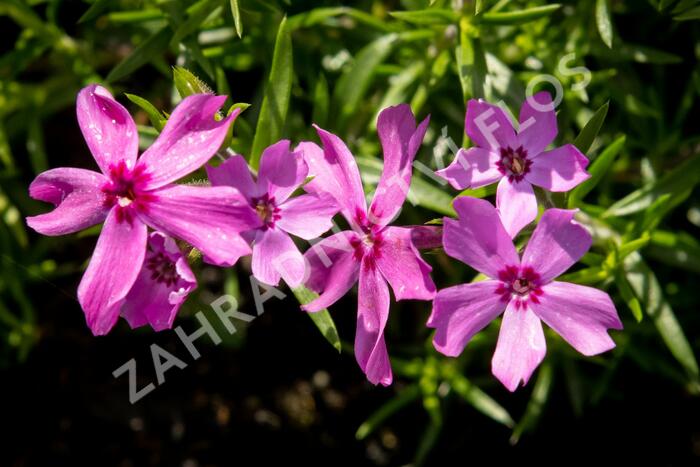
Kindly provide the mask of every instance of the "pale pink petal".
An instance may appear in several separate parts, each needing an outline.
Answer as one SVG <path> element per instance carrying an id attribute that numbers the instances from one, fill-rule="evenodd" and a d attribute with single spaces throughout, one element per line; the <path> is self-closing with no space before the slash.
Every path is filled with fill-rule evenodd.
<path id="1" fill-rule="evenodd" d="M 540 276 L 542 283 L 546 283 L 565 272 L 585 254 L 591 246 L 592 240 L 590 235 L 585 228 L 573 220 L 576 210 L 548 209 L 544 213 L 526 247 L 522 259 L 522 267 L 532 267 Z"/>
<path id="2" fill-rule="evenodd" d="M 468 103 L 467 108 L 465 122 L 466 133 L 473 142 L 478 146 L 485 149 L 491 149 L 497 151 L 501 148 L 516 148 L 518 143 L 511 119 L 506 114 L 503 109 L 495 105 L 490 104 L 483 100 L 470 99 Z"/>
<path id="3" fill-rule="evenodd" d="M 357 325 L 354 348 L 356 360 L 370 382 L 374 384 L 390 385 L 392 381 L 392 375 L 391 366 L 384 338 L 384 330 L 388 319 L 390 300 L 388 286 L 371 258 L 366 258 L 362 261 L 359 280 Z"/>
<path id="4" fill-rule="evenodd" d="M 171 329 L 178 311 L 190 292 L 196 288 L 196 280 L 185 257 L 173 239 L 160 232 L 154 232 L 149 235 L 148 249 L 144 263 L 137 279 L 127 296 L 121 310 L 121 314 L 128 322 L 131 327 L 135 328 L 148 324 L 156 331 Z"/>
<path id="5" fill-rule="evenodd" d="M 527 307 L 518 308 L 512 300 L 508 305 L 504 314 L 498 338 L 497 345 L 492 361 L 492 373 L 511 392 L 515 391 L 521 382 L 526 385 L 532 374 L 541 362 L 546 354 L 546 344 L 540 319 Z"/>
<path id="6" fill-rule="evenodd" d="M 169 185 L 151 193 L 157 198 L 149 204 L 147 211 L 138 214 L 146 224 L 175 238 L 186 241 L 202 252 L 206 260 L 214 264 L 230 266 L 240 257 L 252 253 L 248 244 L 239 233 L 260 227 L 260 219 L 239 191 L 231 187 L 210 187 L 179 185 Z"/>
<path id="7" fill-rule="evenodd" d="M 374 195 L 369 211 L 369 219 L 374 224 L 383 226 L 388 224 L 398 213 L 406 198 L 410 187 L 412 172 L 412 164 L 426 132 L 429 121 L 429 116 L 416 127 L 415 118 L 409 105 L 403 104 L 393 107 L 389 107 L 381 111 L 378 117 L 377 126 L 378 135 L 383 149 L 384 161 L 383 170 Z"/>
<path id="8" fill-rule="evenodd" d="M 538 214 L 537 200 L 531 184 L 525 180 L 519 182 L 513 181 L 509 181 L 507 177 L 503 177 L 499 183 L 497 188 L 496 205 L 503 225 L 511 238 L 515 237 L 523 227 L 534 221 Z"/>
<path id="9" fill-rule="evenodd" d="M 323 145 L 323 149 L 311 142 L 303 142 L 297 147 L 303 154 L 309 168 L 309 175 L 315 177 L 304 188 L 311 193 L 326 193 L 335 198 L 342 214 L 353 225 L 357 225 L 359 213 L 366 214 L 367 206 L 358 168 L 354 158 L 345 144 L 339 137 L 320 128 L 315 127 Z"/>
<path id="10" fill-rule="evenodd" d="M 138 151 L 138 135 L 135 123 L 125 108 L 113 98 L 107 89 L 98 85 L 91 85 L 82 89 L 78 95 L 76 105 L 78 122 L 84 138 L 91 152 L 102 172 L 108 174 L 109 167 L 123 160 L 129 168 L 133 168 L 136 162 Z"/>
<path id="11" fill-rule="evenodd" d="M 459 285 L 440 290 L 434 298 L 432 312 L 426 326 L 436 329 L 433 341 L 434 348 L 447 356 L 457 357 L 474 335 L 484 328 L 504 310 L 507 304 L 496 291 L 500 285 L 500 281 L 492 280 Z"/>
<path id="12" fill-rule="evenodd" d="M 118 222 L 116 210 L 112 210 L 106 220 L 91 259 L 78 288 L 78 298 L 86 317 L 87 323 L 94 335 L 103 335 L 109 332 L 118 319 L 121 307 L 127 294 L 137 278 L 143 263 L 146 249 L 147 235 L 147 226 L 137 220 L 130 222 Z"/>
<path id="13" fill-rule="evenodd" d="M 281 277 L 290 288 L 296 288 L 301 284 L 304 278 L 305 268 L 304 258 L 288 234 L 283 231 L 273 227 L 265 230 L 258 230 L 253 244 L 252 261 L 252 272 L 256 279 L 265 284 L 277 286 Z"/>
<path id="14" fill-rule="evenodd" d="M 206 166 L 206 171 L 210 181 L 213 186 L 231 186 L 239 190 L 244 197 L 250 201 L 255 197 L 263 195 L 259 191 L 244 157 L 240 155 L 236 155 L 227 159 L 216 167 L 209 165 Z"/>
<path id="15" fill-rule="evenodd" d="M 615 347 L 615 343 L 607 333 L 607 329 L 621 330 L 622 326 L 613 302 L 608 294 L 595 288 L 574 284 L 554 281 L 542 287 L 542 295 L 538 297 L 539 303 L 534 303 L 530 305 L 534 313 L 543 321 L 560 335 L 579 352 L 587 356 L 599 354 Z"/>
<path id="16" fill-rule="evenodd" d="M 32 198 L 54 204 L 56 208 L 48 213 L 27 218 L 27 224 L 39 233 L 52 236 L 73 233 L 104 221 L 110 209 L 105 204 L 105 197 L 100 188 L 107 180 L 102 174 L 92 171 L 74 168 L 55 168 L 42 173 L 32 182 L 29 188 L 29 193 Z"/>
<path id="17" fill-rule="evenodd" d="M 260 192 L 267 193 L 274 198 L 277 204 L 284 202 L 296 189 L 303 184 L 309 172 L 308 166 L 304 160 L 303 153 L 299 150 L 291 152 L 289 140 L 282 140 L 264 149 L 261 156 L 258 174 L 258 188 Z"/>
<path id="18" fill-rule="evenodd" d="M 312 312 L 318 311 L 331 305 L 347 293 L 357 281 L 360 267 L 360 259 L 356 255 L 353 244 L 360 241 L 358 235 L 352 231 L 344 231 L 326 238 L 312 245 L 304 254 L 309 270 L 309 276 L 304 285 L 311 290 L 320 294 L 317 299 L 302 307 L 305 311 Z"/>
<path id="19" fill-rule="evenodd" d="M 434 297 L 436 289 L 430 275 L 432 268 L 421 258 L 419 253 L 412 241 L 412 232 L 410 228 L 388 227 L 381 232 L 382 239 L 380 245 L 379 253 L 376 258 L 376 263 L 384 277 L 392 287 L 396 300 L 410 299 L 429 300 Z"/>
<path id="20" fill-rule="evenodd" d="M 420 250 L 423 249 L 431 249 L 443 247 L 442 236 L 443 238 L 443 228 L 440 226 L 420 225 L 418 226 L 410 226 L 411 232 L 411 239 L 415 247 Z"/>
<path id="21" fill-rule="evenodd" d="M 463 190 L 469 188 L 477 188 L 494 183 L 503 177 L 496 164 L 501 159 L 497 152 L 478 147 L 472 147 L 468 149 L 461 148 L 457 153 L 454 160 L 447 168 L 437 171 L 436 174 L 449 182 L 452 187 L 458 190 Z"/>
<path id="22" fill-rule="evenodd" d="M 569 191 L 584 181 L 590 178 L 590 174 L 585 171 L 588 164 L 588 160 L 573 144 L 568 144 L 561 147 L 548 151 L 542 153 L 532 160 L 532 164 L 529 172 L 525 175 L 525 179 L 531 183 L 553 192 Z"/>
<path id="23" fill-rule="evenodd" d="M 309 240 L 319 237 L 333 226 L 332 218 L 339 211 L 335 200 L 328 195 L 324 194 L 319 196 L 312 194 L 308 194 L 295 197 L 288 200 L 279 206 L 280 212 L 279 211 L 280 219 L 276 221 L 276 226 L 285 231 L 304 239 Z"/>
<path id="24" fill-rule="evenodd" d="M 520 261 L 512 241 L 505 230 L 495 208 L 486 200 L 469 197 L 458 197 L 453 204 L 460 219 L 456 220 L 445 218 L 443 240 L 445 251 L 448 255 L 461 261 L 492 278 L 498 277 L 498 272 L 509 266 L 517 266 Z"/>
<path id="25" fill-rule="evenodd" d="M 144 165 L 151 178 L 146 186 L 151 190 L 175 181 L 187 175 L 201 167 L 214 155 L 224 141 L 230 125 L 240 112 L 239 108 L 226 117 L 218 121 L 214 118 L 226 99 L 226 96 L 217 96 L 206 94 L 196 94 L 187 97 L 180 102 L 174 110 L 164 128 L 153 144 L 145 151 L 138 161 L 138 165 Z"/>
<path id="26" fill-rule="evenodd" d="M 531 157 L 535 157 L 540 153 L 553 141 L 557 134 L 557 124 L 554 104 L 549 93 L 545 91 L 536 93 L 532 96 L 527 97 L 521 108 L 519 118 L 519 127 L 518 138 L 519 142 Z"/>

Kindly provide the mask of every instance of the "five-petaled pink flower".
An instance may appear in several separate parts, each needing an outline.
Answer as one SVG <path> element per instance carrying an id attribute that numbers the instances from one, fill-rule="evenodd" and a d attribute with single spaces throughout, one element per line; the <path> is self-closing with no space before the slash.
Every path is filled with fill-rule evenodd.
<path id="1" fill-rule="evenodd" d="M 78 288 L 78 298 L 86 316 L 87 323 L 95 335 L 107 334 L 116 322 L 127 295 L 137 280 L 146 256 L 147 240 L 147 226 L 189 243 L 202 251 L 207 260 L 218 265 L 233 265 L 241 255 L 250 254 L 250 248 L 238 232 L 259 226 L 259 219 L 239 192 L 232 187 L 201 187 L 178 185 L 172 183 L 204 165 L 218 149 L 238 111 L 219 121 L 214 118 L 226 97 L 202 94 L 189 96 L 176 107 L 156 141 L 138 158 L 138 135 L 135 123 L 124 107 L 103 87 L 92 85 L 82 89 L 77 98 L 78 123 L 88 146 L 102 173 L 76 168 L 56 168 L 40 174 L 30 185 L 30 194 L 33 198 L 52 203 L 57 207 L 49 213 L 27 218 L 30 227 L 44 235 L 60 235 L 72 233 L 105 221 L 91 260 Z"/>
<path id="2" fill-rule="evenodd" d="M 458 356 L 472 337 L 505 310 L 495 352 L 492 361 L 492 372 L 510 391 L 514 391 L 521 381 L 525 384 L 544 357 L 546 348 L 541 321 L 545 322 L 579 352 L 589 357 L 611 349 L 615 346 L 606 329 L 623 329 L 609 294 L 594 288 L 553 280 L 580 259 L 591 246 L 591 237 L 583 227 L 573 221 L 574 210 L 548 209 L 543 215 L 520 258 L 496 210 L 488 201 L 469 197 L 460 197 L 453 203 L 460 219 L 445 219 L 443 238 L 446 253 L 488 276 L 488 280 L 454 286 L 439 291 L 433 302 L 433 310 L 427 324 L 436 330 L 433 343 L 437 350 L 448 356 Z"/>
<path id="3" fill-rule="evenodd" d="M 305 182 L 309 169 L 300 151 L 290 151 L 290 141 L 283 140 L 265 149 L 261 157 L 257 180 L 254 181 L 244 157 L 238 155 L 230 158 L 217 167 L 207 166 L 207 173 L 213 186 L 232 186 L 238 189 L 261 219 L 261 226 L 242 235 L 252 243 L 252 271 L 255 278 L 266 284 L 277 285 L 281 276 L 291 288 L 300 286 L 304 278 L 305 264 L 303 256 L 294 243 L 289 234 L 309 240 L 317 238 L 332 227 L 332 218 L 338 211 L 334 199 L 326 195 L 307 194 L 291 198 L 291 194 Z"/>
<path id="4" fill-rule="evenodd" d="M 519 117 L 519 129 L 516 133 L 510 119 L 501 108 L 481 100 L 472 99 L 468 103 L 465 121 L 466 133 L 477 146 L 466 149 L 460 149 L 452 163 L 447 168 L 436 172 L 457 189 L 476 188 L 500 181 L 497 188 L 496 205 L 507 232 L 513 237 L 526 225 L 535 219 L 538 211 L 536 198 L 532 186 L 536 185 L 553 192 L 569 191 L 591 176 L 585 171 L 589 161 L 574 145 L 568 144 L 548 151 L 544 149 L 555 139 L 557 132 L 556 116 L 550 95 L 546 92 L 540 92 L 526 99 L 522 106 Z"/>
<path id="5" fill-rule="evenodd" d="M 167 329 L 171 328 L 178 311 L 190 292 L 196 288 L 196 279 L 185 257 L 173 238 L 166 235 L 161 232 L 155 231 L 149 235 L 147 252 L 140 272 L 134 284 L 125 299 L 121 309 L 121 314 L 133 329 L 148 324 L 156 331 Z"/>
<path id="6" fill-rule="evenodd" d="M 389 385 L 392 381 L 392 371 L 383 335 L 388 318 L 390 302 L 387 281 L 392 287 L 396 300 L 409 299 L 431 300 L 435 293 L 435 287 L 430 276 L 431 267 L 422 260 L 412 240 L 412 228 L 387 226 L 399 212 L 408 192 L 412 171 L 412 163 L 423 139 L 428 123 L 428 117 L 416 128 L 415 117 L 407 104 L 385 109 L 379 114 L 377 128 L 384 154 L 384 168 L 373 199 L 368 211 L 365 195 L 356 163 L 348 148 L 340 138 L 316 126 L 323 149 L 312 143 L 303 143 L 299 145 L 314 177 L 306 186 L 307 191 L 328 194 L 335 197 L 341 212 L 352 228 L 325 238 L 308 250 L 305 256 L 310 266 L 310 275 L 306 285 L 321 295 L 303 308 L 311 313 L 324 308 L 339 300 L 359 279 L 357 326 L 355 340 L 355 357 L 372 384 Z"/>

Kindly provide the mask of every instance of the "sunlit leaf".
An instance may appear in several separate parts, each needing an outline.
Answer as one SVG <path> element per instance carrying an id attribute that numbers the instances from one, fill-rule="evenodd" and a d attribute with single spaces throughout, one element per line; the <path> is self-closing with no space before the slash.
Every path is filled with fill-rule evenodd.
<path id="1" fill-rule="evenodd" d="M 290 32 L 286 25 L 287 21 L 286 17 L 281 20 L 278 30 L 271 65 L 258 120 L 249 163 L 256 170 L 261 153 L 267 147 L 280 139 L 286 121 L 293 78 L 292 45 Z"/>

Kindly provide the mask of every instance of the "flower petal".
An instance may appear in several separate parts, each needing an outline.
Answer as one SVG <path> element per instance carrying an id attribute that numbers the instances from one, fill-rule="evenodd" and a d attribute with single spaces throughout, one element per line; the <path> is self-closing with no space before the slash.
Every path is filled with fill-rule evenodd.
<path id="1" fill-rule="evenodd" d="M 412 232 L 410 228 L 388 227 L 382 231 L 382 238 L 379 255 L 376 259 L 376 263 L 384 277 L 391 286 L 397 301 L 407 299 L 430 300 L 435 296 L 436 288 L 430 276 L 432 269 L 421 257 L 412 240 Z"/>
<path id="2" fill-rule="evenodd" d="M 142 155 L 137 164 L 145 165 L 151 177 L 147 185 L 148 189 L 155 189 L 182 178 L 204 165 L 217 151 L 225 139 L 229 126 L 241 111 L 238 109 L 219 121 L 215 120 L 218 111 L 226 100 L 226 96 L 217 96 L 206 94 L 197 94 L 185 97 L 174 110 L 164 128 L 153 144 Z"/>
<path id="3" fill-rule="evenodd" d="M 584 181 L 590 178 L 590 174 L 585 171 L 588 164 L 588 160 L 573 144 L 568 144 L 543 153 L 532 160 L 532 164 L 529 171 L 525 176 L 526 180 L 545 189 L 555 192 L 569 191 Z"/>
<path id="4" fill-rule="evenodd" d="M 496 205 L 503 225 L 512 239 L 520 232 L 520 230 L 524 227 L 536 219 L 538 211 L 537 200 L 532 187 L 525 179 L 519 182 L 513 181 L 509 181 L 507 177 L 503 177 L 499 183 L 497 188 Z"/>
<path id="5" fill-rule="evenodd" d="M 492 359 L 492 373 L 506 388 L 512 392 L 516 390 L 521 381 L 526 385 L 532 374 L 543 359 L 546 353 L 546 344 L 540 319 L 527 307 L 517 308 L 514 301 L 511 301 L 506 308 L 503 318 L 495 352 Z"/>
<path id="6" fill-rule="evenodd" d="M 554 281 L 542 287 L 542 295 L 538 296 L 539 302 L 530 305 L 534 313 L 561 336 L 578 351 L 587 356 L 599 354 L 615 347 L 615 343 L 606 332 L 609 328 L 621 330 L 622 325 L 614 305 L 609 295 L 603 291 L 590 287 L 574 284 Z"/>
<path id="7" fill-rule="evenodd" d="M 468 149 L 461 148 L 450 165 L 446 168 L 436 172 L 437 175 L 448 181 L 453 188 L 460 190 L 471 188 L 476 188 L 494 183 L 503 177 L 496 164 L 500 157 L 496 152 L 478 147 L 472 147 Z"/>
<path id="8" fill-rule="evenodd" d="M 483 100 L 478 100 L 472 99 L 468 102 L 465 121 L 466 133 L 473 142 L 478 146 L 485 149 L 499 150 L 502 147 L 507 147 L 516 148 L 518 143 L 511 119 L 506 114 L 504 110 L 497 106 L 490 104 Z"/>
<path id="9" fill-rule="evenodd" d="M 304 239 L 309 240 L 319 237 L 333 226 L 332 218 L 339 211 L 335 200 L 328 195 L 324 194 L 320 196 L 312 194 L 308 194 L 295 197 L 288 200 L 279 206 L 280 212 L 279 211 L 280 219 L 276 221 L 276 226 L 285 231 Z"/>
<path id="10" fill-rule="evenodd" d="M 323 145 L 323 149 L 311 142 L 301 142 L 297 149 L 302 152 L 309 168 L 309 175 L 315 177 L 304 188 L 309 192 L 318 194 L 323 193 L 328 194 L 336 199 L 341 212 L 351 225 L 356 225 L 358 212 L 366 214 L 367 206 L 358 168 L 354 158 L 345 144 L 339 137 L 320 128 L 315 127 Z"/>
<path id="11" fill-rule="evenodd" d="M 109 91 L 100 85 L 90 85 L 80 91 L 77 98 L 76 105 L 78 122 L 84 138 L 91 152 L 102 172 L 108 174 L 109 166 L 123 160 L 130 169 L 134 167 L 138 154 L 138 135 L 135 123 L 125 108 L 115 100 Z"/>
<path id="12" fill-rule="evenodd" d="M 414 246 L 418 249 L 433 249 L 442 247 L 443 228 L 441 226 L 419 225 L 407 227 L 411 229 L 411 240 Z"/>
<path id="13" fill-rule="evenodd" d="M 74 168 L 55 168 L 42 173 L 32 182 L 29 188 L 29 193 L 32 198 L 52 203 L 57 207 L 49 213 L 26 218 L 28 225 L 39 233 L 52 236 L 73 233 L 104 221 L 109 211 L 105 204 L 105 198 L 99 187 L 107 180 L 102 174 L 92 171 Z"/>
<path id="14" fill-rule="evenodd" d="M 133 286 L 127 295 L 121 310 L 121 314 L 128 322 L 131 327 L 135 328 L 148 324 L 156 331 L 172 328 L 173 323 L 178 311 L 190 292 L 196 288 L 196 280 L 185 257 L 173 239 L 160 232 L 154 232 L 149 235 L 148 248 L 144 264 Z M 173 277 L 162 277 L 168 273 L 173 274 Z M 156 272 L 164 272 L 161 276 L 157 276 Z"/>
<path id="15" fill-rule="evenodd" d="M 534 157 L 541 153 L 555 138 L 558 132 L 555 109 L 550 95 L 547 91 L 542 91 L 526 98 L 520 110 L 518 139 L 520 143 L 531 157 Z"/>
<path id="16" fill-rule="evenodd" d="M 591 246 L 592 238 L 585 228 L 573 220 L 576 210 L 548 209 L 544 213 L 533 233 L 523 253 L 522 262 L 523 267 L 532 267 L 540 276 L 543 284 L 549 282 L 567 270 L 583 256 Z"/>
<path id="17" fill-rule="evenodd" d="M 390 302 L 388 286 L 382 277 L 378 269 L 371 259 L 365 258 L 362 262 L 359 281 L 357 326 L 354 347 L 356 360 L 370 382 L 374 384 L 390 385 L 392 381 L 392 372 L 384 337 L 384 330 L 388 319 Z"/>
<path id="18" fill-rule="evenodd" d="M 274 286 L 278 285 L 281 276 L 290 288 L 298 287 L 304 279 L 305 265 L 304 258 L 288 234 L 276 228 L 269 228 L 257 232 L 253 246 L 252 261 L 252 272 L 256 279 L 265 284 Z"/>
<path id="19" fill-rule="evenodd" d="M 94 335 L 103 335 L 108 333 L 117 321 L 122 303 L 138 276 L 144 260 L 147 238 L 147 226 L 137 220 L 130 222 L 118 222 L 116 210 L 112 210 L 107 217 L 91 259 L 78 288 L 78 298 L 86 316 L 87 323 Z"/>
<path id="20" fill-rule="evenodd" d="M 233 187 L 209 187 L 178 185 L 171 185 L 152 192 L 156 199 L 149 204 L 146 212 L 138 214 L 146 224 L 171 236 L 188 242 L 203 253 L 206 260 L 214 264 L 230 266 L 240 257 L 252 253 L 248 244 L 239 233 L 260 227 L 260 219 L 242 195 Z"/>
<path id="21" fill-rule="evenodd" d="M 282 140 L 265 149 L 261 156 L 258 174 L 258 188 L 260 192 L 267 193 L 274 198 L 277 204 L 284 202 L 297 188 L 303 184 L 308 174 L 309 170 L 301 151 L 291 152 L 289 140 Z"/>
<path id="22" fill-rule="evenodd" d="M 378 117 L 377 128 L 384 155 L 384 167 L 369 210 L 369 219 L 373 224 L 385 226 L 397 215 L 406 198 L 410 187 L 412 172 L 412 164 L 426 132 L 429 121 L 429 117 L 422 121 L 417 128 L 415 118 L 409 105 L 402 104 L 382 110 Z"/>
<path id="23" fill-rule="evenodd" d="M 331 305 L 347 293 L 357 281 L 360 267 L 360 260 L 356 257 L 354 248 L 350 243 L 360 240 L 354 231 L 343 231 L 326 238 L 315 244 L 303 254 L 308 264 L 309 276 L 305 283 L 306 287 L 320 294 L 318 298 L 302 307 L 305 311 L 312 312 L 318 311 Z"/>
<path id="24" fill-rule="evenodd" d="M 494 280 L 486 280 L 484 281 L 459 285 L 440 290 L 435 297 L 431 315 L 427 323 L 428 327 L 436 329 L 433 341 L 434 347 L 440 352 L 448 356 L 456 357 L 461 353 L 473 336 L 485 327 L 501 313 L 507 305 L 496 292 L 501 282 Z"/>
<path id="25" fill-rule="evenodd" d="M 249 201 L 253 198 L 262 195 L 259 192 L 248 165 L 244 157 L 240 155 L 236 155 L 227 159 L 216 167 L 209 165 L 206 166 L 206 171 L 210 181 L 213 186 L 231 186 L 239 190 L 242 195 Z"/>
<path id="26" fill-rule="evenodd" d="M 461 261 L 492 278 L 498 277 L 498 273 L 508 266 L 518 265 L 520 261 L 518 255 L 511 239 L 506 232 L 495 208 L 486 200 L 469 197 L 458 197 L 453 204 L 459 216 L 459 220 L 445 218 L 443 240 L 445 251 L 448 255 Z"/>

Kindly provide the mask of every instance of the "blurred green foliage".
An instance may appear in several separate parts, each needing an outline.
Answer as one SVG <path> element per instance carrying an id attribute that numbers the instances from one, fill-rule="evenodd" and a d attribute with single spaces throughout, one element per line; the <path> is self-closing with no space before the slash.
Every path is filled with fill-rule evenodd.
<path id="1" fill-rule="evenodd" d="M 561 377 L 577 414 L 617 390 L 615 376 L 621 364 L 628 361 L 652 377 L 672 379 L 692 394 L 700 394 L 700 375 L 695 355 L 699 346 L 697 283 L 700 271 L 700 165 L 698 124 L 700 32 L 700 0 L 584 0 L 547 4 L 541 1 L 445 0 L 359 1 L 345 7 L 331 1 L 263 0 L 99 0 L 82 3 L 57 0 L 1 0 L 0 21 L 13 39 L 0 45 L 0 354 L 4 363 L 24 359 L 43 331 L 36 307 L 51 306 L 29 292 L 40 281 L 50 293 L 67 293 L 55 282 L 75 283 L 89 253 L 73 254 L 68 238 L 42 238 L 28 232 L 22 218 L 46 209 L 28 198 L 27 185 L 34 175 L 50 167 L 91 163 L 84 147 L 78 158 L 64 150 L 82 146 L 63 140 L 62 130 L 78 131 L 74 121 L 57 120 L 71 114 L 77 90 L 91 82 L 105 83 L 136 116 L 144 146 L 158 133 L 175 103 L 184 95 L 211 90 L 252 106 L 237 119 L 229 149 L 249 156 L 253 166 L 264 147 L 280 138 L 314 139 L 311 122 L 334 131 L 352 146 L 367 185 L 376 184 L 381 168 L 380 150 L 374 128 L 380 108 L 407 101 L 419 117 L 431 113 L 431 126 L 418 159 L 428 170 L 415 170 L 410 202 L 401 214 L 405 223 L 421 223 L 453 213 L 450 203 L 456 194 L 425 174 L 451 159 L 450 147 L 469 144 L 463 132 L 465 101 L 476 96 L 503 102 L 516 112 L 533 77 L 536 89 L 552 89 L 551 80 L 560 83 L 563 99 L 558 109 L 559 142 L 573 142 L 590 157 L 592 178 L 567 196 L 540 194 L 546 204 L 580 209 L 580 218 L 594 233 L 594 249 L 582 259 L 585 266 L 568 274 L 566 280 L 603 288 L 613 296 L 626 327 L 614 337 L 619 346 L 609 355 L 584 360 L 550 332 L 548 357 L 528 389 L 532 397 L 523 415 L 511 414 L 487 392 L 494 384 L 486 376 L 497 333 L 494 324 L 476 337 L 460 359 L 441 358 L 432 349 L 423 321 L 416 323 L 410 347 L 392 346 L 392 325 L 388 326 L 395 374 L 408 384 L 357 429 L 358 440 L 370 436 L 383 421 L 407 405 L 421 403 L 430 416 L 421 445 L 417 446 L 416 463 L 424 462 L 441 431 L 447 398 L 458 398 L 495 422 L 513 428 L 512 443 L 536 426 L 556 379 Z M 473 279 L 474 272 L 432 254 L 437 283 L 446 286 Z M 330 314 L 316 320 L 329 341 L 340 346 Z M 238 292 L 234 276 L 227 273 L 224 289 Z M 492 196 L 493 188 L 468 191 L 471 196 Z M 302 301 L 310 298 L 305 290 L 294 291 Z M 536 77 L 551 75 L 550 84 Z"/>

